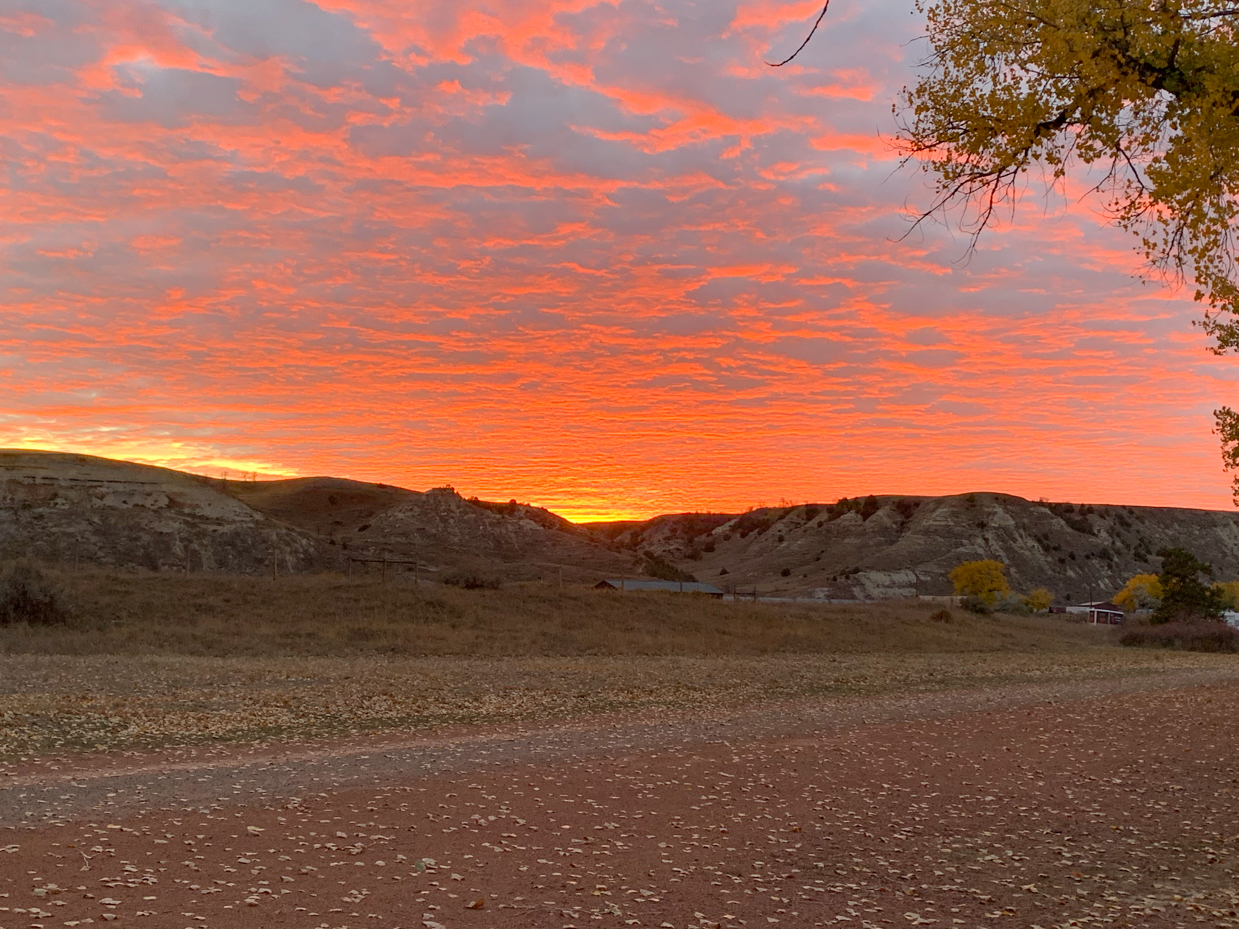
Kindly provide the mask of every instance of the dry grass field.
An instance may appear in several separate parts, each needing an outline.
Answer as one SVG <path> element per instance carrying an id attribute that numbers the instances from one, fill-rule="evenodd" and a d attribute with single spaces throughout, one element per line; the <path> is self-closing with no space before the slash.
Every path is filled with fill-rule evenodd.
<path id="1" fill-rule="evenodd" d="M 936 607 L 919 603 L 852 605 L 733 603 L 688 596 L 633 594 L 538 585 L 474 591 L 327 576 L 266 578 L 94 572 L 61 577 L 77 614 L 70 628 L 0 627 L 0 757 L 11 762 L 46 753 L 142 749 L 209 743 L 312 739 L 390 730 L 419 731 L 473 723 L 533 723 L 615 712 L 710 711 L 817 696 L 885 693 L 1147 674 L 1170 669 L 1230 667 L 1237 658 L 1117 648 L 1112 632 L 1048 617 L 979 617 L 956 610 L 950 623 L 931 620 Z"/>
<path id="2" fill-rule="evenodd" d="M 690 595 L 602 591 L 534 583 L 493 590 L 466 590 L 429 584 L 415 585 L 410 578 L 350 580 L 333 574 L 263 577 L 89 571 L 56 575 L 77 614 L 70 628 L 0 627 L 0 654 L 190 655 L 222 657 L 461 656 L 466 657 L 689 656 L 1026 651 L 1078 651 L 1113 642 L 1111 632 L 1047 617 L 980 617 L 955 609 L 951 623 L 930 621 L 938 605 L 911 602 L 852 605 L 787 604 L 720 601 Z"/>

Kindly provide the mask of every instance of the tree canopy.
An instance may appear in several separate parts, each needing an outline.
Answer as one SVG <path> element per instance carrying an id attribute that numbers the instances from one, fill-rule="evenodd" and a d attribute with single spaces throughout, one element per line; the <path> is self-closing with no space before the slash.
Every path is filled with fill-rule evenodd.
<path id="1" fill-rule="evenodd" d="M 1154 608 L 1160 601 L 1163 594 L 1161 583 L 1156 574 L 1137 574 L 1129 579 L 1121 592 L 1114 597 L 1113 602 L 1126 610 L 1131 611 Z"/>
<path id="2" fill-rule="evenodd" d="M 1199 578 L 1199 574 L 1212 575 L 1212 565 L 1201 562 L 1190 552 L 1181 548 L 1165 548 L 1158 553 L 1163 562 L 1158 578 L 1162 591 L 1161 600 L 1152 617 L 1154 623 L 1163 623 L 1178 619 L 1220 619 L 1224 605 L 1222 592 L 1215 588 L 1204 584 Z"/>
<path id="3" fill-rule="evenodd" d="M 1065 177 L 1073 163 L 1105 168 L 1096 184 L 1117 223 L 1136 232 L 1152 265 L 1195 274 L 1199 299 L 1207 303 L 1206 325 L 1222 349 L 1239 347 L 1239 326 L 1228 314 L 1239 308 L 1239 289 L 1234 278 L 1234 224 L 1239 183 L 1239 7 L 1210 0 L 943 0 L 927 5 L 917 4 L 927 17 L 930 52 L 918 84 L 902 93 L 900 143 L 935 179 L 937 198 L 926 213 L 962 206 L 964 226 L 977 235 L 1000 209 L 1012 207 L 1029 169 L 1044 169 L 1051 182 Z"/>
<path id="4" fill-rule="evenodd" d="M 1073 166 L 1082 166 L 1114 223 L 1136 234 L 1151 271 L 1196 281 L 1195 298 L 1206 306 L 1201 324 L 1214 339 L 1214 352 L 1239 351 L 1239 294 L 1235 229 L 1239 211 L 1239 6 L 1220 0 L 916 0 L 916 9 L 927 17 L 929 51 L 915 86 L 904 89 L 894 109 L 901 125 L 897 141 L 907 159 L 931 175 L 934 197 L 917 221 L 956 210 L 961 228 L 975 239 L 999 213 L 1011 211 L 1030 177 L 1041 173 L 1050 186 L 1066 180 Z M 1214 413 L 1226 468 L 1239 471 L 1239 414 L 1225 406 Z M 1235 479 L 1235 501 L 1239 505 L 1239 477 Z M 827 12 L 824 4 L 813 31 Z"/>
<path id="5" fill-rule="evenodd" d="M 918 0 L 917 9 L 927 15 L 929 52 L 916 86 L 905 88 L 896 110 L 901 122 L 899 141 L 905 155 L 933 177 L 934 199 L 921 218 L 957 209 L 960 226 L 975 239 L 998 213 L 1012 209 L 1030 175 L 1042 174 L 1050 185 L 1062 181 L 1074 165 L 1092 167 L 1092 186 L 1115 223 L 1137 234 L 1150 271 L 1195 278 L 1195 298 L 1206 306 L 1202 323 L 1220 353 L 1239 349 L 1239 283 L 1236 279 L 1235 230 L 1239 184 L 1239 5 L 1209 0 Z M 1215 414 L 1226 467 L 1239 470 L 1239 414 L 1225 406 Z"/>
<path id="6" fill-rule="evenodd" d="M 956 595 L 978 598 L 991 607 L 1000 599 L 1005 597 L 1011 592 L 1005 574 L 1005 565 L 998 560 L 986 559 L 962 563 L 950 571 L 948 575 L 953 584 Z"/>

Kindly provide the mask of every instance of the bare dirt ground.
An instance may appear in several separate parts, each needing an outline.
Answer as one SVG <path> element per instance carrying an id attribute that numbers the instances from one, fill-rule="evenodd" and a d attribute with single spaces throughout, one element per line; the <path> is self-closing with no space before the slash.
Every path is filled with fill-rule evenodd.
<path id="1" fill-rule="evenodd" d="M 169 741 L 158 751 L 76 755 L 40 752 L 14 759 L 0 780 L 0 928 L 98 925 L 430 929 L 760 926 L 1239 926 L 1235 860 L 1238 837 L 1239 662 L 1232 658 L 1170 655 L 1162 666 L 1069 667 L 1060 673 L 1025 656 L 1009 656 L 1023 671 L 927 686 L 924 667 L 895 686 L 724 699 L 721 682 L 688 697 L 541 719 L 495 713 L 482 728 L 455 724 L 436 733 L 393 728 L 332 741 L 216 746 Z"/>

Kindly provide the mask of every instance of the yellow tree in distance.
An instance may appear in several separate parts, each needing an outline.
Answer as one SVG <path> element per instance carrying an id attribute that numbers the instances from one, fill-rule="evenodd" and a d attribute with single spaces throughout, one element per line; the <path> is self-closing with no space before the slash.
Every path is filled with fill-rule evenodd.
<path id="1" fill-rule="evenodd" d="M 1005 575 L 1005 566 L 1002 562 L 992 559 L 964 562 L 954 568 L 948 575 L 953 584 L 956 595 L 977 597 L 992 607 L 998 600 L 1006 597 L 1011 591 Z"/>
<path id="2" fill-rule="evenodd" d="M 1113 602 L 1127 611 L 1132 611 L 1144 609 L 1151 609 L 1159 603 L 1163 594 L 1162 585 L 1157 574 L 1140 574 L 1132 577 L 1119 594 L 1115 596 Z"/>
<path id="3" fill-rule="evenodd" d="M 1239 581 L 1227 581 L 1214 584 L 1214 588 L 1218 590 L 1222 596 L 1225 608 L 1229 610 L 1235 610 L 1239 609 Z"/>
<path id="4" fill-rule="evenodd" d="M 1039 613 L 1048 610 L 1052 603 L 1054 598 L 1053 593 L 1044 587 L 1038 587 L 1028 594 L 1024 599 L 1025 604 L 1035 613 Z"/>

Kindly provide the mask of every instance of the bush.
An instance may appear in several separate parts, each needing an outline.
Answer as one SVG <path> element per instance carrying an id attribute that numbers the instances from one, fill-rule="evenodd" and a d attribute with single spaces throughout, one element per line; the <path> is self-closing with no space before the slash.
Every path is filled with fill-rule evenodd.
<path id="1" fill-rule="evenodd" d="M 43 572 L 28 563 L 18 562 L 10 567 L 0 579 L 0 625 L 24 624 L 39 625 L 64 625 L 68 623 L 71 613 L 66 596 L 58 583 Z"/>
<path id="2" fill-rule="evenodd" d="M 970 595 L 961 598 L 960 605 L 966 610 L 981 615 L 988 615 L 994 610 L 989 601 L 980 596 Z"/>
<path id="3" fill-rule="evenodd" d="M 935 622 L 944 623 L 952 623 L 953 617 L 950 611 L 946 609 L 940 609 L 930 615 L 930 620 Z"/>
<path id="4" fill-rule="evenodd" d="M 646 575 L 661 580 L 674 581 L 697 582 L 696 576 L 690 573 L 681 570 L 669 562 L 655 554 L 646 552 L 643 557 L 645 562 L 644 566 Z"/>
<path id="5" fill-rule="evenodd" d="M 1009 596 L 996 604 L 994 610 L 997 612 L 1009 615 L 1029 615 L 1033 612 L 1030 606 L 1025 602 L 1023 598 Z"/>
<path id="6" fill-rule="evenodd" d="M 443 577 L 442 584 L 467 590 L 486 589 L 498 589 L 501 585 L 496 578 L 482 575 L 477 572 L 462 569 L 454 571 Z"/>
<path id="7" fill-rule="evenodd" d="M 1172 621 L 1164 624 L 1134 626 L 1127 628 L 1120 640 L 1122 645 L 1137 647 L 1157 647 L 1206 652 L 1233 652 L 1239 649 L 1239 632 L 1222 621 Z"/>

